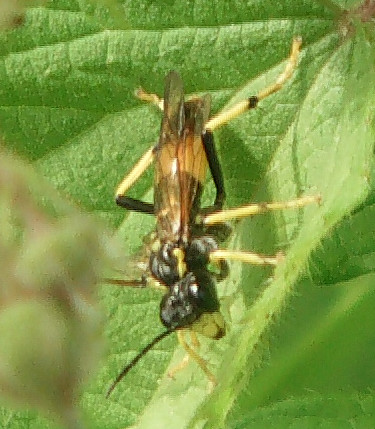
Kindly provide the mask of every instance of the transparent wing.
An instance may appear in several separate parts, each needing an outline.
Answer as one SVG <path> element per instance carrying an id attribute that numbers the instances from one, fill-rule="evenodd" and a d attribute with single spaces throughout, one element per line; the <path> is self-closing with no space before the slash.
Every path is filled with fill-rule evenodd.
<path id="1" fill-rule="evenodd" d="M 177 166 L 178 149 L 185 124 L 184 97 L 182 80 L 176 72 L 172 71 L 166 76 L 164 99 L 164 112 L 156 155 L 155 164 L 155 176 L 154 201 L 155 211 L 157 218 L 157 231 L 161 240 L 168 240 L 177 241 L 179 237 L 181 218 L 181 210 L 180 179 Z"/>
<path id="2" fill-rule="evenodd" d="M 204 184 L 208 165 L 204 146 L 202 140 L 202 134 L 210 113 L 211 97 L 207 94 L 206 96 L 191 100 L 185 103 L 185 126 L 184 135 L 179 144 L 178 156 L 180 177 L 181 207 L 181 230 L 183 235 L 187 237 L 189 233 L 189 225 L 193 222 L 196 215 L 200 208 L 200 199 Z"/>

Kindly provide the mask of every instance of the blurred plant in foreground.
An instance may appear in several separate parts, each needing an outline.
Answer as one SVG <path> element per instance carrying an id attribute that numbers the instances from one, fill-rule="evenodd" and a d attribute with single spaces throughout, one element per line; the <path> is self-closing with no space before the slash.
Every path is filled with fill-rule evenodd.
<path id="1" fill-rule="evenodd" d="M 45 412 L 55 414 L 66 428 L 83 428 L 77 407 L 77 398 L 83 383 L 98 361 L 102 344 L 99 333 L 101 317 L 96 301 L 95 286 L 99 279 L 106 256 L 106 242 L 104 234 L 97 222 L 68 205 L 35 175 L 32 170 L 8 154 L 0 153 L 0 270 L 2 274 L 0 292 L 0 393 L 8 402 L 24 407 L 34 407 Z"/>

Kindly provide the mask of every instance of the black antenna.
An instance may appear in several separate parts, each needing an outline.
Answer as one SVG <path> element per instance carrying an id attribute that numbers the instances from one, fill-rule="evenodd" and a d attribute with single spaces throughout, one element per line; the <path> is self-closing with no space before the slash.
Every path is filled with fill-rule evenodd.
<path id="1" fill-rule="evenodd" d="M 106 396 L 108 398 L 116 386 L 123 378 L 136 364 L 143 356 L 159 342 L 164 338 L 173 332 L 174 332 L 174 328 L 163 332 L 157 336 L 142 350 L 136 355 L 130 363 L 126 365 L 119 375 L 117 377 L 108 390 Z"/>

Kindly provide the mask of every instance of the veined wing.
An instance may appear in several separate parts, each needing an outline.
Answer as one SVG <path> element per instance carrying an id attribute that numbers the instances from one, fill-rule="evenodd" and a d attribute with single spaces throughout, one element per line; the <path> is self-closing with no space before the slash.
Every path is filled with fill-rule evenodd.
<path id="1" fill-rule="evenodd" d="M 204 146 L 202 140 L 202 134 L 204 130 L 204 126 L 209 117 L 211 104 L 211 98 L 208 94 L 203 97 L 192 99 L 185 103 L 185 124 L 183 137 L 180 141 L 178 149 L 178 157 L 180 180 L 181 206 L 181 237 L 183 241 L 188 241 L 190 233 L 190 227 L 200 207 L 200 201 L 208 165 Z"/>
<path id="2" fill-rule="evenodd" d="M 155 178 L 154 199 L 155 211 L 157 218 L 157 231 L 159 238 L 163 241 L 178 241 L 180 234 L 181 212 L 181 195 L 180 178 L 178 172 L 178 147 L 180 143 L 185 124 L 184 97 L 182 80 L 176 72 L 172 71 L 166 77 L 165 83 L 164 102 L 164 113 L 161 128 L 155 163 Z"/>

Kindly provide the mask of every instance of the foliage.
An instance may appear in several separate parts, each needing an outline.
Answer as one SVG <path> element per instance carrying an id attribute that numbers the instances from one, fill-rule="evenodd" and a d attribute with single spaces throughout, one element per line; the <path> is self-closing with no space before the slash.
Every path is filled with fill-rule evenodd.
<path id="1" fill-rule="evenodd" d="M 218 342 L 202 339 L 202 350 L 220 383 L 211 394 L 200 369 L 193 363 L 172 380 L 165 375 L 168 364 L 176 365 L 184 354 L 174 338 L 168 338 L 138 364 L 107 401 L 104 392 L 119 370 L 161 330 L 158 314 L 159 293 L 147 290 L 125 290 L 103 285 L 101 296 L 107 312 L 108 360 L 82 396 L 82 406 L 92 428 L 122 428 L 137 423 L 137 427 L 294 427 L 350 427 L 367 427 L 374 417 L 374 300 L 374 164 L 373 160 L 375 67 L 373 2 L 317 1 L 312 0 L 183 2 L 139 0 L 135 1 L 51 0 L 43 7 L 28 8 L 24 25 L 0 35 L 0 123 L 7 148 L 23 157 L 68 200 L 105 221 L 123 242 L 124 254 L 138 253 L 144 236 L 152 229 L 153 220 L 134 213 L 124 213 L 113 204 L 113 190 L 120 179 L 158 136 L 160 115 L 153 106 L 144 105 L 132 95 L 138 86 L 162 95 L 164 75 L 173 68 L 182 74 L 187 94 L 211 93 L 214 113 L 256 92 L 275 79 L 283 68 L 294 34 L 303 36 L 303 49 L 296 74 L 281 91 L 263 102 L 259 108 L 240 117 L 215 134 L 226 182 L 228 207 L 253 201 L 287 200 L 303 194 L 322 194 L 322 204 L 295 211 L 268 214 L 236 223 L 229 247 L 273 254 L 282 249 L 288 254 L 275 271 L 232 264 L 230 278 L 217 286 L 230 333 Z M 3 410 L 3 428 L 41 427 L 39 417 Z M 134 186 L 132 197 L 151 198 L 152 172 Z M 212 195 L 212 185 L 207 186 L 206 202 Z"/>

